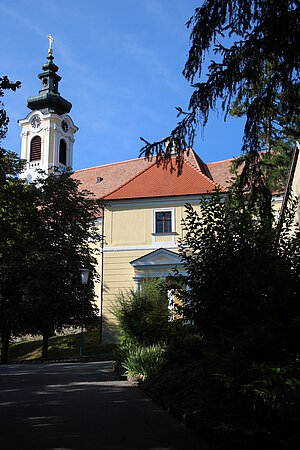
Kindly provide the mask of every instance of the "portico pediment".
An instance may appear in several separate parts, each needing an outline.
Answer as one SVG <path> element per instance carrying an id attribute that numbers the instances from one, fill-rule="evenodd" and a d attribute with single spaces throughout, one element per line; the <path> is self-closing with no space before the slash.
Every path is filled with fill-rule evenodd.
<path id="1" fill-rule="evenodd" d="M 179 255 L 176 253 L 166 249 L 161 248 L 130 262 L 130 263 L 134 268 L 135 270 L 158 269 L 173 269 L 176 267 L 178 268 L 183 266 L 183 263 Z"/>

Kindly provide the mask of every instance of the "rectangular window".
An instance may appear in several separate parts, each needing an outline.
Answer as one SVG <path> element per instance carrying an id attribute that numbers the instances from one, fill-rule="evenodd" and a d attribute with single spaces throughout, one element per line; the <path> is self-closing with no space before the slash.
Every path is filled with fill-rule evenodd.
<path id="1" fill-rule="evenodd" d="M 171 233 L 172 231 L 172 215 L 171 211 L 162 211 L 160 212 L 155 212 L 155 224 L 156 224 L 155 228 L 155 232 L 158 233 Z"/>

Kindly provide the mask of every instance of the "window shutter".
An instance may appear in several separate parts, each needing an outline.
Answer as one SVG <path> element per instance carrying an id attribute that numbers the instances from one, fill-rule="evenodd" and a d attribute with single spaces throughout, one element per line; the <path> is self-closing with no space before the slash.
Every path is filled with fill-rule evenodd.
<path id="1" fill-rule="evenodd" d="M 41 137 L 39 136 L 34 136 L 32 140 L 31 139 L 30 152 L 30 162 L 40 160 L 41 158 Z"/>

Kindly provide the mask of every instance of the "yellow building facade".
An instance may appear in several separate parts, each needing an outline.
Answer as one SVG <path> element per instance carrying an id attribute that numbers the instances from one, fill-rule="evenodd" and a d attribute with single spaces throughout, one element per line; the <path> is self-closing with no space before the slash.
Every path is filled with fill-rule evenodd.
<path id="1" fill-rule="evenodd" d="M 171 280 L 176 270 L 184 276 L 185 271 L 178 252 L 180 239 L 184 236 L 182 223 L 185 216 L 185 204 L 192 204 L 200 213 L 200 201 L 203 196 L 214 195 L 217 185 L 209 173 L 209 168 L 204 169 L 203 163 L 192 149 L 185 155 L 181 176 L 171 172 L 169 167 L 158 166 L 155 161 L 148 161 L 137 159 L 76 171 L 73 176 L 81 182 L 82 188 L 93 192 L 96 197 L 102 199 L 103 205 L 102 217 L 98 220 L 103 239 L 103 248 L 99 258 L 98 271 L 101 277 L 100 284 L 96 286 L 96 294 L 100 305 L 99 310 L 103 309 L 103 318 L 112 319 L 111 308 L 119 292 L 132 289 L 139 290 L 142 280 L 149 278 L 163 278 L 169 283 L 169 303 L 174 302 L 174 287 Z"/>
<path id="2" fill-rule="evenodd" d="M 104 213 L 104 237 L 105 241 L 103 255 L 103 312 L 105 317 L 111 318 L 111 306 L 119 292 L 131 289 L 138 290 L 143 279 L 155 277 L 166 278 L 174 273 L 175 268 L 184 275 L 184 269 L 177 254 L 179 241 L 183 234 L 182 221 L 185 215 L 185 209 L 184 204 L 187 202 L 192 203 L 195 208 L 199 210 L 199 199 L 175 198 L 169 198 L 127 201 L 116 201 L 105 206 Z M 156 216 L 161 213 L 170 213 L 172 231 L 164 233 L 156 233 Z M 100 298 L 101 292 L 99 284 L 96 291 Z M 100 274 L 101 268 L 100 260 L 98 268 Z"/>

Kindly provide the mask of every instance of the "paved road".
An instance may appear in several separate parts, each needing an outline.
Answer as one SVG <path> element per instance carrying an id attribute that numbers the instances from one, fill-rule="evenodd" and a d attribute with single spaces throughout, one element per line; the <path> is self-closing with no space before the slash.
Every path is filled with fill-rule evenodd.
<path id="1" fill-rule="evenodd" d="M 14 365 L 0 366 L 0 450 L 164 450 L 208 450 L 208 446 L 203 443 L 194 434 L 156 405 L 139 390 L 118 377 L 112 370 L 112 364 L 108 362 L 35 365 Z"/>

